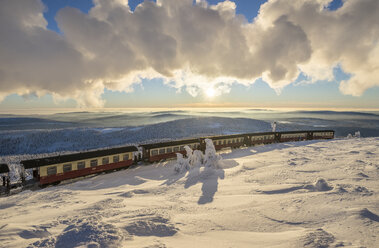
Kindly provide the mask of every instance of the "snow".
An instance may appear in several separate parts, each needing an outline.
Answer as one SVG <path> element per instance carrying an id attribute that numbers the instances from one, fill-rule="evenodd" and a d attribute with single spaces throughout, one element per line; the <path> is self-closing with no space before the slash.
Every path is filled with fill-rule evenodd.
<path id="1" fill-rule="evenodd" d="M 219 156 L 218 166 L 205 166 L 206 161 L 211 161 L 197 152 L 193 152 L 190 167 L 178 173 L 174 169 L 178 162 L 174 160 L 135 167 L 120 171 L 67 182 L 40 190 L 26 191 L 0 199 L 0 247 L 329 247 L 378 247 L 379 233 L 379 138 L 358 138 L 324 141 L 307 141 L 276 144 L 224 151 L 217 154 L 208 153 L 213 158 Z"/>

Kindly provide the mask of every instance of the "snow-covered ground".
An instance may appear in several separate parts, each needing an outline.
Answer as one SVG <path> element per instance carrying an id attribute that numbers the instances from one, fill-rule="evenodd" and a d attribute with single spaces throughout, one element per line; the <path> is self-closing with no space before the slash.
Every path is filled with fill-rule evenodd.
<path id="1" fill-rule="evenodd" d="M 0 247 L 214 247 L 379 247 L 379 138 L 358 138 L 326 141 L 309 141 L 277 144 L 241 149 L 223 153 L 219 168 L 205 167 L 195 167 L 181 173 L 175 173 L 175 161 L 136 167 L 113 173 L 105 174 L 35 191 L 26 191 L 0 199 Z"/>

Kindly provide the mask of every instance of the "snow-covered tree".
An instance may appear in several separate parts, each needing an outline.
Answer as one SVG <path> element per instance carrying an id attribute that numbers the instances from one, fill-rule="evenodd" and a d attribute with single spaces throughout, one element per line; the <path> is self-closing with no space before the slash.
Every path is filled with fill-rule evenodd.
<path id="1" fill-rule="evenodd" d="M 204 164 L 207 168 L 208 167 L 218 168 L 218 162 L 221 160 L 221 156 L 217 154 L 213 143 L 211 139 L 205 139 L 206 147 L 204 159 Z"/>
<path id="2" fill-rule="evenodd" d="M 194 167 L 218 168 L 219 162 L 222 159 L 221 156 L 217 154 L 215 148 L 211 139 L 205 139 L 206 147 L 204 155 L 199 149 L 194 151 L 189 147 L 185 145 L 186 154 L 186 158 L 181 154 L 177 152 L 177 162 L 174 168 L 176 172 L 180 173 L 185 170 L 189 170 Z"/>

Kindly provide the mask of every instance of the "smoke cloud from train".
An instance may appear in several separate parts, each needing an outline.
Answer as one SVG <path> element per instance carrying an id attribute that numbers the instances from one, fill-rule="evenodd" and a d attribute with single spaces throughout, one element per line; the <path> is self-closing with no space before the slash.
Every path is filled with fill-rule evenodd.
<path id="1" fill-rule="evenodd" d="M 13 93 L 25 96 L 51 94 L 56 99 L 74 98 L 80 106 L 101 107 L 104 103 L 101 96 L 105 89 L 130 92 L 144 78 L 162 78 L 166 84 L 179 90 L 187 90 L 193 97 L 212 86 L 218 94 L 229 92 L 232 84 L 250 85 L 260 77 L 278 92 L 297 78 L 301 72 L 308 76 L 313 83 L 319 80 L 334 80 L 333 70 L 337 65 L 352 76 L 340 83 L 340 91 L 344 94 L 359 96 L 368 88 L 379 86 L 379 0 L 346 0 L 341 8 L 333 12 L 326 8 L 331 0 L 273 0 L 263 4 L 257 17 L 250 23 L 242 16 L 235 13 L 236 4 L 228 0 L 212 6 L 204 0 L 158 0 L 154 2 L 146 1 L 131 12 L 126 0 L 94 0 L 94 6 L 87 15 L 76 9 L 67 7 L 57 13 L 56 19 L 62 35 L 47 29 L 47 22 L 43 16 L 44 7 L 40 0 L 2 0 L 0 6 L 0 100 Z"/>

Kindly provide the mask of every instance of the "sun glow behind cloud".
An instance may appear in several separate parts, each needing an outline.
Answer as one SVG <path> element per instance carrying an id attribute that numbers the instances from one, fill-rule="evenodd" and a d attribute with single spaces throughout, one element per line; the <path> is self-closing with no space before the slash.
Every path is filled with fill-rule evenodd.
<path id="1" fill-rule="evenodd" d="M 46 21 L 42 15 L 44 8 L 40 0 L 3 0 L 0 5 L 0 36 L 2 40 L 0 52 L 0 100 L 6 96 L 15 93 L 25 96 L 51 94 L 56 99 L 74 98 L 80 106 L 103 107 L 104 101 L 101 97 L 105 89 L 129 92 L 144 79 L 162 78 L 168 85 L 180 91 L 185 89 L 193 98 L 203 91 L 209 97 L 230 92 L 232 84 L 252 85 L 259 77 L 277 92 L 294 81 L 302 73 L 308 76 L 313 84 L 319 80 L 334 80 L 333 69 L 337 65 L 353 76 L 340 84 L 340 92 L 358 96 L 368 89 L 379 85 L 379 60 L 378 34 L 379 30 L 379 0 L 358 1 L 348 0 L 335 12 L 324 8 L 331 2 L 327 0 L 272 0 L 263 5 L 253 23 L 249 23 L 241 16 L 235 14 L 236 4 L 228 0 L 212 6 L 203 0 L 194 5 L 192 0 L 161 0 L 156 3 L 147 1 L 137 6 L 132 12 L 126 1 L 112 0 L 94 0 L 94 6 L 87 14 L 73 8 L 62 8 L 55 17 L 62 35 L 46 29 Z M 211 88 L 215 91 L 211 95 L 206 92 Z"/>
<path id="2" fill-rule="evenodd" d="M 212 88 L 208 88 L 205 92 L 207 97 L 210 98 L 211 98 L 215 97 L 216 93 L 214 89 Z"/>

